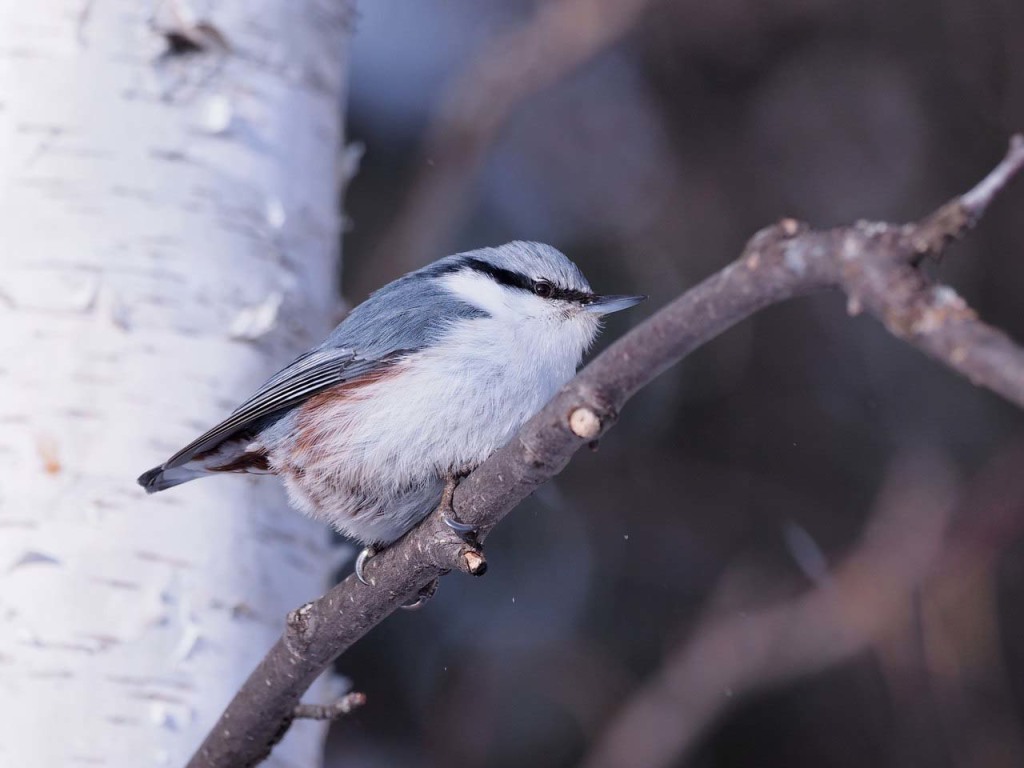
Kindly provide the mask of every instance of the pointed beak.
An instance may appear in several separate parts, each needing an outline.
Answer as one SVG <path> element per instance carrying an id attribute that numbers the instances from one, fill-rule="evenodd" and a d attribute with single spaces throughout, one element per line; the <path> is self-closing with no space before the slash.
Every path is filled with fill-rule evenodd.
<path id="1" fill-rule="evenodd" d="M 592 301 L 583 307 L 585 312 L 601 315 L 606 315 L 632 307 L 648 298 L 646 295 L 609 295 L 605 296 L 595 296 Z"/>

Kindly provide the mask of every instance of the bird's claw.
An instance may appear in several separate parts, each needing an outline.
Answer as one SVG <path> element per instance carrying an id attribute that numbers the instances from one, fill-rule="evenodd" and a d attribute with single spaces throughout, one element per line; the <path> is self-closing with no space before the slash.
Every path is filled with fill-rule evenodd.
<path id="1" fill-rule="evenodd" d="M 365 565 L 380 552 L 376 547 L 369 546 L 361 550 L 356 559 L 354 567 L 356 578 L 363 584 L 367 586 L 373 586 L 365 574 Z M 434 596 L 438 587 L 438 580 L 434 579 L 427 586 L 420 590 L 416 597 L 412 602 L 399 606 L 406 610 L 416 610 L 420 608 Z"/>
<path id="2" fill-rule="evenodd" d="M 442 513 L 442 522 L 455 532 L 461 535 L 472 533 L 475 533 L 476 529 L 473 525 L 461 522 L 454 518 L 453 514 L 446 511 Z"/>
<path id="3" fill-rule="evenodd" d="M 419 591 L 415 600 L 401 606 L 402 609 L 411 611 L 420 609 L 433 597 L 437 590 L 439 585 L 439 580 L 435 578 L 429 584 Z"/>
<path id="4" fill-rule="evenodd" d="M 486 564 L 479 552 L 480 545 L 477 540 L 477 530 L 475 526 L 462 522 L 456 518 L 452 501 L 461 475 L 453 474 L 446 478 L 440 506 L 442 522 L 473 548 L 472 551 L 478 555 L 478 562 L 484 564 L 469 568 L 471 572 L 482 574 L 486 568 Z M 376 547 L 366 546 L 357 556 L 354 566 L 355 577 L 364 585 L 372 586 L 365 574 L 366 563 L 380 551 Z M 438 579 L 434 580 L 420 591 L 415 600 L 401 607 L 407 610 L 417 610 L 434 595 L 438 587 Z"/>
<path id="5" fill-rule="evenodd" d="M 476 548 L 480 547 L 477 541 L 477 526 L 465 523 L 457 519 L 453 504 L 454 493 L 463 474 L 452 474 L 445 479 L 445 484 L 440 504 L 442 522 L 467 543 Z"/>
<path id="6" fill-rule="evenodd" d="M 354 571 L 357 578 L 364 585 L 370 586 L 370 582 L 365 577 L 364 569 L 367 562 L 379 552 L 376 547 L 369 546 L 361 550 L 356 559 L 354 567 Z"/>

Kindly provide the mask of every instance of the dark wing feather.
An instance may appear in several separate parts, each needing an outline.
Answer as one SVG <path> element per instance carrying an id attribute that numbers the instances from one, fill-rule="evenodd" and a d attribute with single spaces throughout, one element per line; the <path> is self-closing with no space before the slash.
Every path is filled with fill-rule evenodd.
<path id="1" fill-rule="evenodd" d="M 163 465 L 163 469 L 169 469 L 183 465 L 199 455 L 214 448 L 223 441 L 265 418 L 302 402 L 317 393 L 376 371 L 402 356 L 403 352 L 393 353 L 378 359 L 368 359 L 349 349 L 335 348 L 319 348 L 304 354 L 272 377 L 250 398 L 233 412 L 228 418 L 205 433 L 174 455 Z"/>

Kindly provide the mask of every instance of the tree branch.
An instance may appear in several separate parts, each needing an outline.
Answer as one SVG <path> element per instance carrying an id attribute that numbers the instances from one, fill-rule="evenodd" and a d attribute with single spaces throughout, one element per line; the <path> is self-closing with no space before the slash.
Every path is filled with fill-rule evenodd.
<path id="1" fill-rule="evenodd" d="M 752 692 L 808 675 L 875 649 L 891 635 L 894 627 L 910 621 L 921 598 L 945 583 L 969 584 L 970 574 L 995 567 L 999 554 L 1016 541 L 1024 528 L 1024 511 L 1019 504 L 1007 504 L 1005 499 L 1020 499 L 1024 486 L 1017 471 L 1024 454 L 1018 449 L 990 464 L 961 493 L 954 486 L 954 469 L 939 457 L 923 453 L 905 456 L 891 467 L 860 544 L 809 592 L 752 612 L 710 609 L 687 640 L 670 652 L 657 672 L 634 692 L 602 730 L 581 768 L 610 768 L 627 765 L 637 768 L 662 768 L 683 763 L 718 718 Z M 712 596 L 710 604 L 725 602 Z"/>
<path id="2" fill-rule="evenodd" d="M 295 707 L 293 714 L 294 719 L 333 720 L 348 714 L 367 703 L 365 694 L 358 692 L 350 692 L 330 705 L 300 704 Z"/>
<path id="3" fill-rule="evenodd" d="M 831 289 L 845 291 L 852 314 L 865 310 L 879 318 L 892 333 L 975 382 L 1024 407 L 1024 351 L 1001 332 L 984 324 L 950 288 L 933 284 L 918 267 L 922 258 L 939 256 L 948 244 L 970 228 L 1024 163 L 1024 140 L 1016 136 L 1006 157 L 981 184 L 916 225 L 868 224 L 817 232 L 789 219 L 755 234 L 739 259 L 675 300 L 606 349 L 559 392 L 516 436 L 461 483 L 453 501 L 459 519 L 479 528 L 481 540 L 519 502 L 562 469 L 577 450 L 610 429 L 623 406 L 643 386 L 698 347 L 764 307 L 799 296 Z M 435 578 L 451 570 L 471 571 L 468 548 L 434 513 L 394 545 L 371 560 L 366 569 L 370 587 L 350 576 L 323 596 L 290 614 L 285 634 L 267 653 L 189 763 L 189 768 L 240 768 L 260 763 L 289 728 L 301 695 L 330 663 L 377 624 Z"/>
<path id="4" fill-rule="evenodd" d="M 722 711 L 751 691 L 823 669 L 866 650 L 906 610 L 916 590 L 932 572 L 941 550 L 956 496 L 950 468 L 931 456 L 905 458 L 889 475 L 861 543 L 830 577 L 809 593 L 752 613 L 711 614 L 700 624 L 691 639 L 672 652 L 656 675 L 630 697 L 582 763 L 584 768 L 607 768 L 628 765 L 638 768 L 664 768 L 678 763 Z"/>

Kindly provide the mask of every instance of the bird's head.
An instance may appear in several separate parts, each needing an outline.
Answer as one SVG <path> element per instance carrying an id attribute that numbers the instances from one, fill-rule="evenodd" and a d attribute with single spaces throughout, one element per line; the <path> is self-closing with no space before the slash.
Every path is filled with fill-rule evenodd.
<path id="1" fill-rule="evenodd" d="M 459 254 L 436 263 L 433 276 L 453 295 L 498 321 L 517 326 L 531 326 L 556 333 L 561 327 L 587 336 L 585 346 L 589 344 L 599 329 L 601 317 L 633 306 L 647 297 L 636 295 L 600 295 L 593 292 L 589 283 L 577 266 L 557 249 L 541 243 L 517 241 L 500 246 Z"/>

